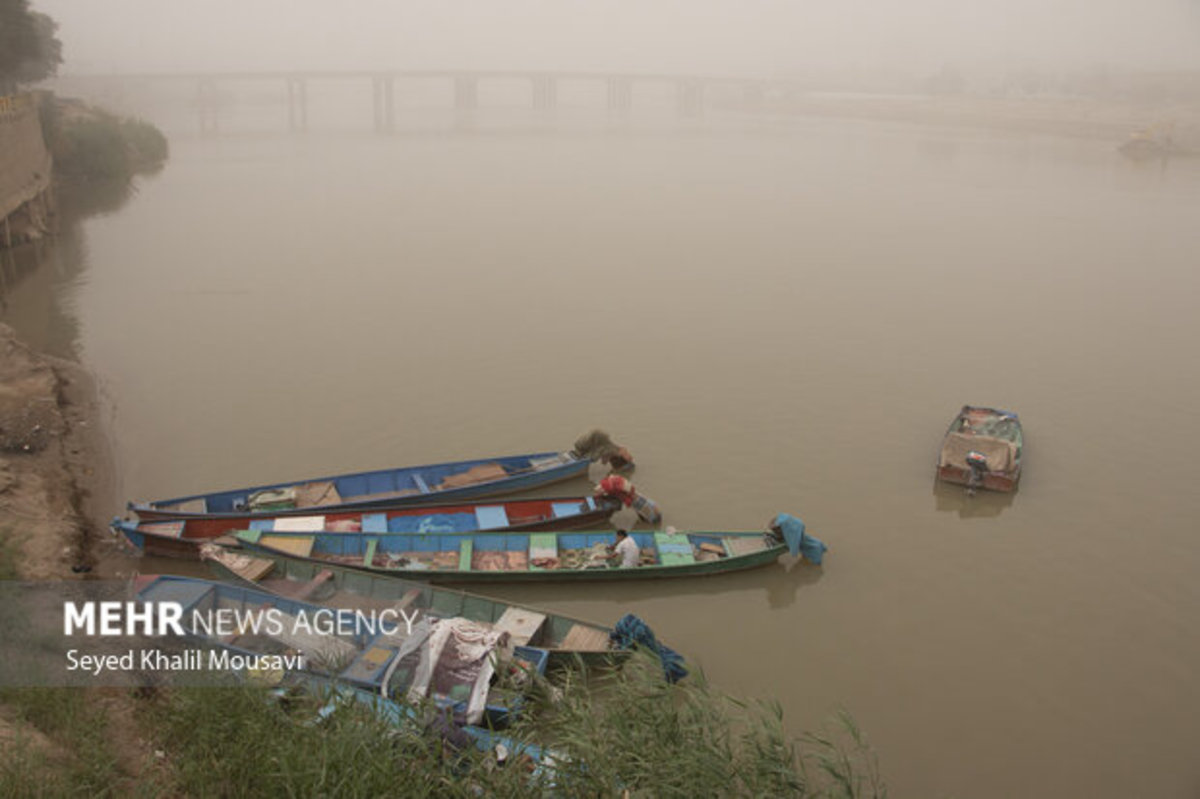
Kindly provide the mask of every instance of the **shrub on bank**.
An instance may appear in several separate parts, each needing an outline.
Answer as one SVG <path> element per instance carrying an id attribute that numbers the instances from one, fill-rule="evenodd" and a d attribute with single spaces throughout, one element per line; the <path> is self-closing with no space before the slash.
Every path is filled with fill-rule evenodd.
<path id="1" fill-rule="evenodd" d="M 42 120 L 47 142 L 55 160 L 56 170 L 64 177 L 90 179 L 128 179 L 139 173 L 154 171 L 162 166 L 169 154 L 168 140 L 156 127 L 140 119 L 123 118 L 75 101 L 48 98 L 42 102 Z"/>

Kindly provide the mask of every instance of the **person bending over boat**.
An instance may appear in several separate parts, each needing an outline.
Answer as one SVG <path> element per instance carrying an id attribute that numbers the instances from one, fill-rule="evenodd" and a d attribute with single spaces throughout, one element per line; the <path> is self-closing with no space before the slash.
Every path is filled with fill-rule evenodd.
<path id="1" fill-rule="evenodd" d="M 628 531 L 619 528 L 616 533 L 616 542 L 609 559 L 620 559 L 619 568 L 636 568 L 640 561 L 640 551 L 636 541 L 629 536 Z"/>

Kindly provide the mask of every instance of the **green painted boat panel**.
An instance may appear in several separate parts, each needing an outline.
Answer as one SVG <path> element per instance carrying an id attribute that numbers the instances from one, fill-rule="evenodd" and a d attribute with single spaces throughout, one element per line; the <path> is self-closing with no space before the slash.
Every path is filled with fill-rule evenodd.
<path id="1" fill-rule="evenodd" d="M 464 600 L 462 596 L 458 594 L 442 592 L 434 592 L 432 598 L 431 610 L 436 614 L 448 617 L 456 616 L 462 614 Z"/>
<path id="2" fill-rule="evenodd" d="M 458 570 L 465 572 L 469 572 L 471 568 L 474 540 L 468 538 L 463 541 L 460 548 L 459 563 Z"/>
<path id="3" fill-rule="evenodd" d="M 468 619 L 490 623 L 496 620 L 496 603 L 484 597 L 465 594 L 462 598 L 461 609 L 458 614 Z"/>
<path id="4" fill-rule="evenodd" d="M 237 539 L 251 544 L 258 543 L 262 535 L 262 531 L 258 529 L 239 530 L 234 534 Z"/>
<path id="5" fill-rule="evenodd" d="M 368 540 L 363 559 L 363 566 L 370 567 L 373 563 L 374 558 L 378 543 L 378 539 L 373 538 Z"/>
<path id="6" fill-rule="evenodd" d="M 529 571 L 545 571 L 544 567 L 536 566 L 533 560 L 544 558 L 558 558 L 558 536 L 554 533 L 531 533 L 529 537 Z"/>
<path id="7" fill-rule="evenodd" d="M 695 563 L 695 558 L 690 541 L 686 534 L 654 533 L 654 539 L 659 556 L 659 563 L 663 566 L 675 566 L 691 564 Z"/>

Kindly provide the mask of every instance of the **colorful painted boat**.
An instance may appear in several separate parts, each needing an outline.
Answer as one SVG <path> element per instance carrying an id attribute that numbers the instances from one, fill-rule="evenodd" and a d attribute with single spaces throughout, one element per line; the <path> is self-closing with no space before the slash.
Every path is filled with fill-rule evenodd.
<path id="1" fill-rule="evenodd" d="M 304 515 L 369 508 L 457 501 L 470 498 L 518 492 L 584 475 L 593 459 L 604 461 L 615 468 L 626 468 L 633 463 L 628 451 L 615 445 L 602 431 L 593 431 L 576 441 L 575 448 L 566 452 L 546 452 L 345 474 L 200 494 L 150 502 L 130 502 L 127 507 L 143 520 L 222 515 L 226 516 L 299 514 Z"/>
<path id="2" fill-rule="evenodd" d="M 244 548 L 261 553 L 281 553 L 319 565 L 330 564 L 370 572 L 441 583 L 643 579 L 714 574 L 765 566 L 789 551 L 794 556 L 803 551 L 818 562 L 825 546 L 804 532 L 804 525 L 799 520 L 782 513 L 766 532 L 630 532 L 641 551 L 641 565 L 627 568 L 612 566 L 607 549 L 615 541 L 613 532 L 472 533 L 429 535 L 240 531 L 234 536 Z M 780 526 L 777 520 L 785 518 L 796 523 Z"/>
<path id="3" fill-rule="evenodd" d="M 151 556 L 197 558 L 200 544 L 241 529 L 276 531 L 399 533 L 568 530 L 592 527 L 602 523 L 623 506 L 620 498 L 598 497 L 572 497 L 414 506 L 386 509 L 382 508 L 319 514 L 270 516 L 254 515 L 218 515 L 167 520 L 141 521 L 114 519 L 110 525 L 114 532 L 122 535 L 136 548 Z"/>
<path id="4" fill-rule="evenodd" d="M 350 609 L 398 608 L 436 618 L 462 617 L 508 633 L 511 644 L 545 649 L 551 664 L 561 664 L 578 659 L 590 666 L 600 666 L 626 658 L 628 651 L 612 647 L 611 628 L 543 610 L 384 574 L 377 574 L 330 563 L 321 564 L 272 551 L 250 552 L 218 542 L 207 542 L 200 550 L 202 558 L 218 578 L 275 594 Z"/>
<path id="5" fill-rule="evenodd" d="M 536 673 L 544 673 L 548 654 L 534 647 L 512 646 L 506 634 L 459 618 L 431 618 L 394 609 L 372 613 L 328 607 L 251 588 L 188 577 L 146 576 L 135 579 L 135 599 L 144 603 L 171 603 L 178 606 L 178 618 L 187 638 L 210 648 L 196 656 L 199 664 L 219 673 L 225 671 L 276 685 L 287 678 L 343 685 L 402 702 L 431 700 L 449 709 L 466 724 L 504 721 L 523 704 L 518 690 L 528 673 L 507 681 L 509 663 Z M 461 635 L 467 640 L 464 650 L 455 645 Z"/>
<path id="6" fill-rule="evenodd" d="M 1020 478 L 1023 452 L 1023 439 L 1022 426 L 1016 413 L 986 407 L 964 406 L 949 427 L 943 441 L 937 465 L 937 475 L 943 481 L 966 485 L 970 493 L 980 488 L 998 491 L 1011 492 L 1016 488 Z"/>

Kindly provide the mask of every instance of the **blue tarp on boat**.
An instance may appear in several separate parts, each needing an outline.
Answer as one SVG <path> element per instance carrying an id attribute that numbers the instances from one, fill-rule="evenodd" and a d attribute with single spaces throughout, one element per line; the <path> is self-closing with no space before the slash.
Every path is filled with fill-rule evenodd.
<path id="1" fill-rule="evenodd" d="M 657 654 L 662 664 L 665 678 L 672 683 L 677 682 L 687 676 L 689 672 L 682 656 L 664 644 L 658 642 L 654 633 L 646 623 L 634 614 L 626 614 L 616 625 L 610 634 L 610 638 L 620 649 L 629 649 L 639 645 Z"/>
<path id="2" fill-rule="evenodd" d="M 820 565 L 827 547 L 822 541 L 806 533 L 804 521 L 783 512 L 775 518 L 772 526 L 780 530 L 789 548 L 790 554 L 794 556 L 801 555 L 806 559 L 815 564 Z"/>

